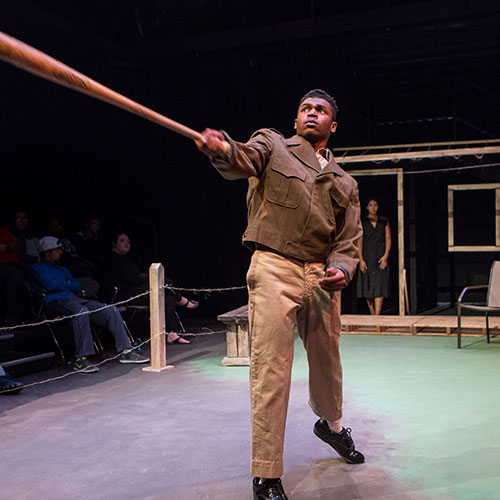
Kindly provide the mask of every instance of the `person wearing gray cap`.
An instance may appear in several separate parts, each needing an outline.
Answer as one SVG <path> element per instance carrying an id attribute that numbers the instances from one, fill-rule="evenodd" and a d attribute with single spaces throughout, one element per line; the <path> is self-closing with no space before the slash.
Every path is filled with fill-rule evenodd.
<path id="1" fill-rule="evenodd" d="M 75 279 L 67 269 L 59 264 L 62 253 L 62 244 L 59 239 L 51 236 L 45 236 L 40 240 L 41 256 L 41 261 L 34 264 L 31 269 L 32 275 L 32 284 L 34 292 L 43 292 L 46 296 L 45 311 L 52 315 L 69 315 L 77 313 L 85 313 L 102 308 L 105 304 L 75 295 L 82 290 L 80 283 Z M 83 314 L 72 319 L 73 332 L 75 343 L 75 361 L 72 369 L 86 373 L 98 371 L 97 367 L 93 366 L 86 357 L 95 354 L 90 326 L 90 322 L 107 327 L 114 337 L 117 351 L 122 353 L 119 360 L 122 363 L 146 363 L 150 359 L 141 353 L 133 349 L 127 334 L 120 314 L 116 307 L 112 306 L 91 314 Z"/>

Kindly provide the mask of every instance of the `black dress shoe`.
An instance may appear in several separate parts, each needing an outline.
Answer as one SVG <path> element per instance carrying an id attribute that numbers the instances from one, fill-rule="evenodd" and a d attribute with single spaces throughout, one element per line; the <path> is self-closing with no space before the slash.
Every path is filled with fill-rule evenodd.
<path id="1" fill-rule="evenodd" d="M 314 434 L 326 443 L 330 445 L 345 461 L 351 464 L 359 464 L 364 463 L 365 459 L 364 455 L 358 451 L 355 450 L 355 446 L 350 434 L 351 434 L 351 428 L 342 428 L 342 432 L 338 433 L 332 432 L 326 420 L 320 419 L 314 424 Z"/>
<path id="2" fill-rule="evenodd" d="M 255 477 L 253 479 L 253 496 L 254 500 L 288 500 L 287 496 L 286 496 L 280 479 L 263 479 Z"/>

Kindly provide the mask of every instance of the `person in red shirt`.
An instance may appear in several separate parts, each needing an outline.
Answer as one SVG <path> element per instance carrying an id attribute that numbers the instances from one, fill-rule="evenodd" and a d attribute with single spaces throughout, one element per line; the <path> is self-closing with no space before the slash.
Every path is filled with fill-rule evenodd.
<path id="1" fill-rule="evenodd" d="M 2 324 L 9 326 L 17 324 L 22 321 L 26 303 L 25 298 L 25 266 L 20 262 L 19 257 L 20 241 L 5 227 L 0 225 L 0 305 L 3 318 Z"/>
<path id="2" fill-rule="evenodd" d="M 0 263 L 19 262 L 19 254 L 20 244 L 18 239 L 4 226 L 0 226 Z"/>

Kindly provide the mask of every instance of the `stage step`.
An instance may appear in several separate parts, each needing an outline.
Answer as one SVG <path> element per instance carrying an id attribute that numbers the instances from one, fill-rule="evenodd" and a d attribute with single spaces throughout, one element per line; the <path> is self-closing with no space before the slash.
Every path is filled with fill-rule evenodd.
<path id="1" fill-rule="evenodd" d="M 442 316 L 438 315 L 424 316 L 387 316 L 357 315 L 342 315 L 342 325 L 344 333 L 357 334 L 421 335 L 440 335 L 444 336 L 455 335 L 457 331 L 457 316 Z M 481 336 L 486 334 L 486 324 L 484 316 L 462 316 L 462 335 L 469 336 Z M 490 316 L 490 331 L 492 336 L 500 334 L 500 316 Z"/>

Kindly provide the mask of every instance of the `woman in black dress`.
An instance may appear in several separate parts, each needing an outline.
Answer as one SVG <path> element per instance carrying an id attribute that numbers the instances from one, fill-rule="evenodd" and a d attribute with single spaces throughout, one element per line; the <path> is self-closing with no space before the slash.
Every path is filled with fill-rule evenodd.
<path id="1" fill-rule="evenodd" d="M 389 276 L 388 259 L 391 247 L 391 233 L 388 219 L 378 215 L 379 204 L 376 198 L 369 198 L 366 208 L 368 215 L 362 219 L 363 231 L 363 236 L 358 242 L 360 259 L 357 286 L 357 296 L 366 298 L 371 315 L 380 315 L 384 297 L 389 297 Z"/>

